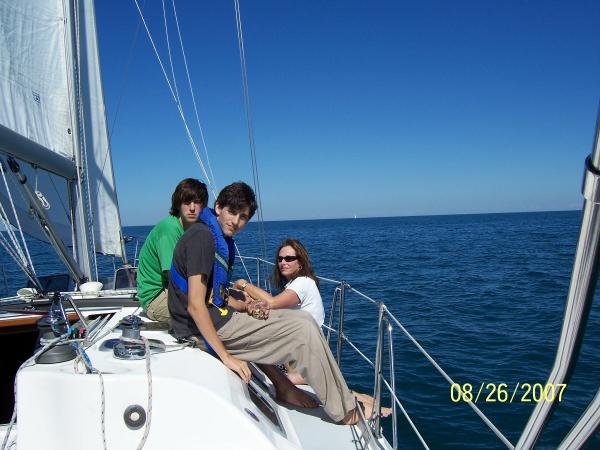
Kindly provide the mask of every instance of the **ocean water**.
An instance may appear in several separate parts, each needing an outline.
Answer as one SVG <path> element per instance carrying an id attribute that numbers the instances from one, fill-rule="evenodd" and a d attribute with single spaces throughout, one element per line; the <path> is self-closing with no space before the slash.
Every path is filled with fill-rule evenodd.
<path id="1" fill-rule="evenodd" d="M 560 332 L 581 216 L 580 211 L 557 212 L 412 217 L 270 222 L 264 223 L 266 258 L 272 260 L 277 244 L 287 237 L 299 238 L 309 249 L 316 274 L 336 280 L 343 280 L 372 299 L 382 301 L 407 330 L 429 353 L 456 383 L 473 385 L 474 396 L 484 383 L 477 405 L 514 445 L 534 406 L 533 392 L 525 393 L 524 383 L 544 383 L 552 365 Z M 431 449 L 500 449 L 505 447 L 463 400 L 452 397 L 449 385 L 395 324 L 393 336 L 396 392 L 408 414 Z M 577 367 L 548 426 L 542 434 L 537 448 L 555 448 L 595 395 L 600 379 L 600 307 L 597 300 L 592 309 Z M 350 291 L 346 296 L 344 330 L 349 339 L 373 361 L 377 326 L 377 305 Z M 367 392 L 372 389 L 373 373 L 368 364 L 344 345 L 342 367 L 351 388 Z M 60 263 L 46 245 L 32 244 L 30 249 L 40 275 L 61 272 Z M 242 255 L 260 256 L 262 246 L 257 223 L 250 223 L 237 240 Z M 0 259 L 3 269 L 5 290 L 13 294 L 25 281 L 12 267 L 4 252 Z M 399 447 L 404 448 L 422 448 L 401 414 L 398 423 Z M 136 237 L 129 245 L 130 258 L 152 227 L 125 227 L 125 234 Z M 321 291 L 327 310 L 330 304 L 335 284 L 322 281 Z M 512 402 L 491 391 L 505 382 L 508 395 L 516 394 Z M 103 258 L 100 270 L 107 275 L 113 268 L 113 259 Z M 391 438 L 392 421 L 386 418 L 383 422 L 386 435 Z M 596 436 L 589 448 L 600 448 L 600 437 Z M 236 276 L 245 276 L 241 264 L 236 263 Z M 255 263 L 247 263 L 249 273 L 256 274 Z"/>

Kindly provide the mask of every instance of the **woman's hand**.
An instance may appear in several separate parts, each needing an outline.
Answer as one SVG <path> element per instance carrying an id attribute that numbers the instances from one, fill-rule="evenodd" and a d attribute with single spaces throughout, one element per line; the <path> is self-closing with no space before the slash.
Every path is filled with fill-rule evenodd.
<path id="1" fill-rule="evenodd" d="M 252 317 L 259 320 L 264 320 L 268 319 L 270 310 L 268 303 L 258 300 L 250 299 L 246 301 L 247 313 Z"/>
<path id="2" fill-rule="evenodd" d="M 229 355 L 224 359 L 222 361 L 226 367 L 238 374 L 242 380 L 247 384 L 250 380 L 251 376 L 251 372 L 248 366 L 247 362 L 238 359 L 230 355 Z"/>

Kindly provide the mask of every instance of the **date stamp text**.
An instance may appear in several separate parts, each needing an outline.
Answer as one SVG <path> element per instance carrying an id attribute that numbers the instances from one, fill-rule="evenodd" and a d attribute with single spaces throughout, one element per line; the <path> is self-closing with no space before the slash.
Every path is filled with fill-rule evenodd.
<path id="1" fill-rule="evenodd" d="M 450 394 L 451 400 L 456 403 L 461 402 L 510 403 L 514 402 L 529 403 L 552 402 L 556 401 L 561 402 L 567 384 L 518 383 L 514 386 L 510 386 L 506 383 L 488 383 L 482 382 L 478 385 L 474 385 L 470 383 L 459 384 L 455 383 L 451 385 Z"/>

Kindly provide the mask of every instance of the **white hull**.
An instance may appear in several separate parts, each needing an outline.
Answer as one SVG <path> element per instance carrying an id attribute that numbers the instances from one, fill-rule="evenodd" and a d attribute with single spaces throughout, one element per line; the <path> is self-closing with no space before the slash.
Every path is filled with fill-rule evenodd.
<path id="1" fill-rule="evenodd" d="M 146 424 L 138 429 L 129 429 L 123 416 L 129 406 L 140 405 L 151 419 L 144 449 L 186 448 L 229 449 L 286 449 L 357 448 L 357 440 L 365 426 L 342 426 L 331 423 L 321 408 L 314 410 L 289 407 L 278 403 L 257 383 L 250 384 L 263 397 L 279 419 L 280 428 L 273 424 L 252 400 L 247 386 L 231 371 L 209 354 L 197 349 L 177 347 L 173 337 L 164 330 L 143 331 L 142 336 L 151 339 L 158 339 L 170 346 L 165 353 L 153 354 L 150 359 L 151 381 L 151 408 L 149 404 L 149 375 L 145 360 L 126 361 L 113 358 L 113 351 L 100 351 L 103 340 L 120 337 L 121 331 L 115 330 L 86 350 L 93 367 L 102 373 L 103 389 L 99 375 L 78 373 L 73 361 L 56 364 L 39 364 L 25 368 L 18 375 L 16 449 L 58 449 L 104 449 L 104 438 L 107 448 L 137 449 L 146 431 Z M 114 315 L 105 328 L 109 330 L 135 309 L 127 307 Z M 364 448 L 385 448 L 390 446 L 384 441 L 374 442 Z M 104 402 L 104 434 L 102 407 Z"/>

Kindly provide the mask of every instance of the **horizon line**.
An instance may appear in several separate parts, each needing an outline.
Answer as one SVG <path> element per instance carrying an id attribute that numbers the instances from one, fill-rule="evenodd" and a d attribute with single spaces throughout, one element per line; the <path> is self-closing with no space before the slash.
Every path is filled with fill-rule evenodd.
<path id="1" fill-rule="evenodd" d="M 487 215 L 498 214 L 522 214 L 539 213 L 566 212 L 581 211 L 581 209 L 566 209 L 562 210 L 547 210 L 525 211 L 484 212 L 460 213 L 435 213 L 427 214 L 405 215 L 383 216 L 367 216 L 357 217 L 351 216 L 343 217 L 321 218 L 289 219 L 274 219 L 264 220 L 265 223 L 272 222 L 288 222 L 307 221 L 330 220 L 349 220 L 372 219 L 405 218 L 429 217 L 436 216 L 442 217 L 447 216 Z M 146 225 L 123 225 L 123 227 L 151 227 L 156 225 L 148 224 Z M 257 221 L 248 223 L 258 223 Z"/>

